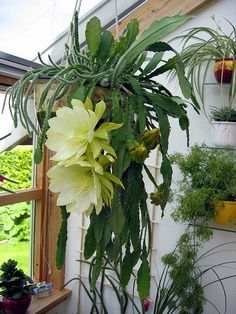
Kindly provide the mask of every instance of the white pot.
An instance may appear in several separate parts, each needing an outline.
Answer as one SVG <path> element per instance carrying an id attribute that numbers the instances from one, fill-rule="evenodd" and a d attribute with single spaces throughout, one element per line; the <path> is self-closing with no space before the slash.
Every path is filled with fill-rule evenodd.
<path id="1" fill-rule="evenodd" d="M 213 121 L 215 122 L 211 122 L 211 131 L 213 143 L 215 146 L 222 147 L 228 146 L 231 147 L 236 147 L 236 122 L 231 122 Z"/>

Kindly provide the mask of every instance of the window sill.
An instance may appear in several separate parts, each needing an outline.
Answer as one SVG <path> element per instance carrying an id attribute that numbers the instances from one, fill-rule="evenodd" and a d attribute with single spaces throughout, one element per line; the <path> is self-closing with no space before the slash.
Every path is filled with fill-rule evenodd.
<path id="1" fill-rule="evenodd" d="M 27 311 L 26 314 L 43 314 L 50 310 L 64 301 L 71 295 L 71 290 L 65 289 L 64 290 L 58 291 L 53 291 L 50 295 L 50 296 L 37 299 L 38 298 L 33 298 L 31 302 L 30 306 Z"/>

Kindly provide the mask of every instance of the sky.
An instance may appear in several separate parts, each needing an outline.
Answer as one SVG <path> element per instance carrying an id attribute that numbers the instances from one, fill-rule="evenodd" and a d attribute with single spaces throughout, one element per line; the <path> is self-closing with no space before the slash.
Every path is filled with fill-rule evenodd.
<path id="1" fill-rule="evenodd" d="M 38 52 L 42 51 L 50 45 L 60 33 L 64 31 L 70 24 L 76 2 L 71 0 L 4 0 L 0 0 L 0 51 L 8 53 L 31 60 L 36 57 Z M 80 16 L 97 4 L 100 0 L 83 0 L 81 5 Z"/>

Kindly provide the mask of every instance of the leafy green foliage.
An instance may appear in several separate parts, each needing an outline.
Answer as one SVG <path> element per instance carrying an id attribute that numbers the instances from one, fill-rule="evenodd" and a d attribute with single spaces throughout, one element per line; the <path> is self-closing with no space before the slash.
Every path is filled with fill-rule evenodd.
<path id="1" fill-rule="evenodd" d="M 7 206 L 5 206 L 0 208 L 0 241 L 5 239 L 13 241 L 30 241 L 30 204 L 25 202 Z"/>
<path id="2" fill-rule="evenodd" d="M 236 122 L 236 111 L 235 109 L 228 106 L 220 108 L 213 107 L 210 112 L 210 117 L 212 121 L 225 121 Z"/>
<path id="3" fill-rule="evenodd" d="M 236 193 L 235 156 L 233 152 L 225 150 L 213 150 L 206 147 L 193 146 L 188 155 L 178 154 L 171 156 L 171 160 L 179 167 L 182 177 L 178 184 L 178 190 L 176 193 L 176 207 L 172 215 L 175 221 L 187 224 L 185 232 L 180 238 L 174 251 L 164 256 L 162 260 L 164 267 L 160 280 L 157 285 L 157 293 L 154 308 L 154 313 L 163 313 L 167 308 L 169 312 L 192 313 L 199 314 L 203 312 L 205 303 L 208 301 L 212 304 L 216 312 L 220 312 L 212 302 L 206 299 L 205 294 L 205 287 L 219 281 L 224 295 L 224 305 L 226 309 L 226 300 L 225 289 L 222 282 L 229 277 L 224 278 L 217 271 L 217 265 L 208 265 L 205 259 L 212 254 L 217 255 L 224 254 L 224 248 L 221 253 L 220 247 L 227 246 L 227 243 L 215 247 L 201 254 L 199 250 L 203 247 L 204 243 L 210 239 L 213 233 L 208 226 L 209 222 L 215 217 L 216 211 L 215 205 L 217 201 L 226 200 L 235 200 Z M 204 284 L 204 276 L 212 272 L 215 274 L 214 280 Z M 236 263 L 235 261 L 226 261 L 219 265 L 230 263 Z M 236 276 L 232 273 L 231 278 Z"/>
<path id="4" fill-rule="evenodd" d="M 33 281 L 30 277 L 25 275 L 23 271 L 21 269 L 17 269 L 17 262 L 14 260 L 9 259 L 8 261 L 2 264 L 0 269 L 2 273 L 1 272 L 0 281 L 0 289 L 1 287 L 0 295 L 17 300 L 23 297 L 32 293 L 32 285 Z"/>
<path id="5" fill-rule="evenodd" d="M 14 191 L 15 190 L 28 188 L 31 186 L 32 152 L 32 147 L 17 147 L 15 149 L 1 153 L 0 158 L 0 174 L 12 179 L 18 183 L 13 183 L 9 181 L 5 180 L 2 185 L 7 188 Z M 10 240 L 19 241 L 29 241 L 30 235 L 30 203 L 23 202 L 23 203 L 0 207 L 0 240 L 6 239 Z"/>
<path id="6" fill-rule="evenodd" d="M 129 64 L 140 55 L 143 51 L 147 51 L 152 44 L 157 42 L 163 37 L 181 25 L 189 19 L 189 17 L 175 15 L 177 16 L 167 17 L 162 19 L 158 21 L 153 22 L 153 24 L 146 30 L 143 33 L 138 40 L 136 40 L 120 59 L 115 68 L 113 74 L 113 81 L 117 80 L 117 76 L 125 69 L 125 67 Z"/>
<path id="7" fill-rule="evenodd" d="M 19 146 L 11 150 L 0 153 L 0 173 L 8 178 L 18 182 L 19 183 L 12 183 L 8 181 L 4 181 L 3 186 L 11 190 L 25 189 L 31 187 L 31 180 L 32 158 L 32 146 Z"/>
<path id="8" fill-rule="evenodd" d="M 198 258 L 197 254 L 199 245 L 200 245 L 198 241 L 195 247 L 192 242 L 191 234 L 188 233 L 183 234 L 178 242 L 176 249 L 172 252 L 163 256 L 162 260 L 164 265 L 163 273 L 158 284 L 158 291 L 159 295 L 157 294 L 154 306 L 154 313 L 163 313 L 168 308 L 169 312 L 180 311 L 180 313 L 194 313 L 199 314 L 203 312 L 203 307 L 206 302 L 204 294 L 204 290 L 201 284 L 201 272 L 197 264 Z"/>
<path id="9" fill-rule="evenodd" d="M 179 154 L 172 156 L 172 161 L 178 165 L 182 174 L 182 178 L 179 182 L 179 189 L 177 199 L 177 206 L 173 214 L 174 219 L 183 222 L 195 223 L 196 222 L 207 223 L 215 217 L 216 211 L 215 204 L 217 201 L 230 200 L 232 201 L 236 199 L 236 174 L 235 155 L 233 152 L 225 150 L 211 150 L 204 147 L 193 146 L 191 149 L 190 153 L 186 156 Z"/>

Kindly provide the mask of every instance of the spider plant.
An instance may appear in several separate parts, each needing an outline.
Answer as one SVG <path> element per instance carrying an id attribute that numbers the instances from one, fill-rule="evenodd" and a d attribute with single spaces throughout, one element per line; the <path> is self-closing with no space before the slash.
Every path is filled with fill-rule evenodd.
<path id="1" fill-rule="evenodd" d="M 213 107 L 212 108 L 210 112 L 210 117 L 212 121 L 225 121 L 236 122 L 236 110 L 233 108 L 226 106 L 221 108 Z"/>
<path id="2" fill-rule="evenodd" d="M 230 29 L 227 33 L 223 31 L 218 22 L 216 22 L 215 17 L 212 17 L 216 24 L 216 29 L 208 27 L 200 26 L 191 28 L 183 35 L 176 37 L 182 40 L 183 44 L 182 50 L 180 54 L 187 70 L 187 75 L 190 79 L 192 84 L 195 96 L 198 96 L 202 104 L 204 112 L 205 110 L 205 105 L 206 83 L 207 73 L 213 72 L 212 67 L 212 63 L 217 60 L 223 60 L 229 58 L 233 58 L 233 71 L 229 90 L 227 103 L 231 108 L 236 92 L 236 68 L 235 64 L 236 48 L 236 30 L 233 24 L 227 20 L 227 23 Z"/>

